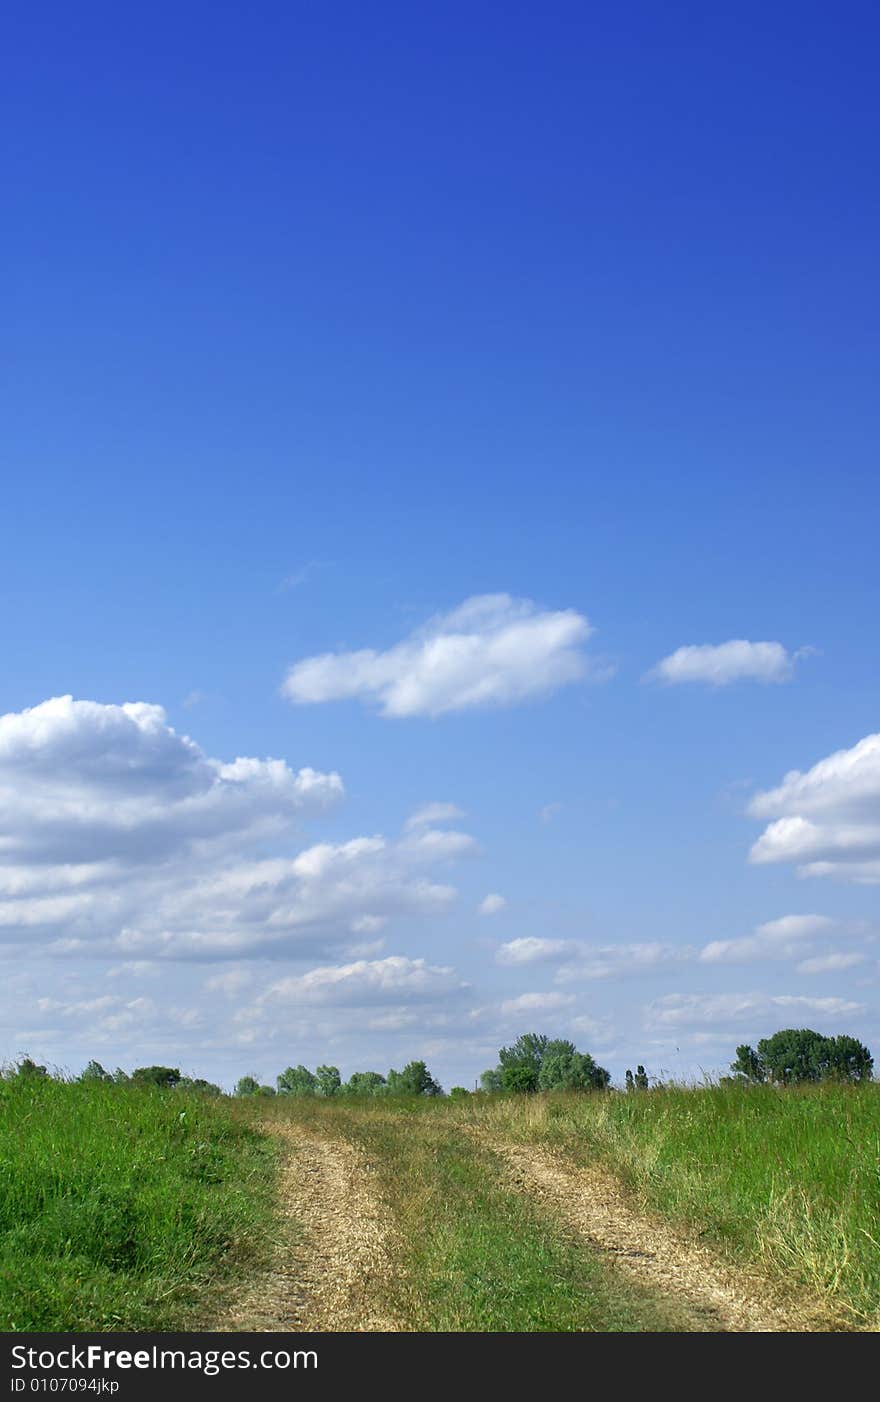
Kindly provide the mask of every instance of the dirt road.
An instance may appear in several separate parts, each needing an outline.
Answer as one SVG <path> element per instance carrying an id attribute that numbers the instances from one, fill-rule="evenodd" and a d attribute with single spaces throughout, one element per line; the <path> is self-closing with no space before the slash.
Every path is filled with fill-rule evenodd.
<path id="1" fill-rule="evenodd" d="M 820 1328 L 812 1302 L 799 1302 L 786 1298 L 784 1305 L 773 1295 L 767 1282 L 754 1275 L 732 1269 L 707 1248 L 686 1240 L 663 1221 L 637 1213 L 614 1178 L 596 1165 L 580 1169 L 548 1150 L 533 1145 L 493 1144 L 493 1148 L 507 1162 L 513 1186 L 538 1198 L 593 1248 L 609 1255 L 618 1269 L 674 1302 L 684 1329 L 714 1332 L 802 1332 Z"/>
<path id="2" fill-rule="evenodd" d="M 396 1317 L 388 1302 L 391 1284 L 402 1275 L 405 1254 L 381 1195 L 380 1178 L 361 1146 L 302 1122 L 273 1120 L 264 1127 L 283 1142 L 284 1158 L 279 1183 L 281 1229 L 270 1270 L 252 1283 L 213 1328 L 242 1332 L 401 1332 L 415 1326 Z M 709 1248 L 687 1239 L 664 1221 L 640 1213 L 610 1173 L 595 1165 L 582 1167 L 540 1145 L 500 1142 L 481 1131 L 474 1136 L 496 1159 L 504 1192 L 527 1194 L 540 1208 L 552 1228 L 578 1237 L 585 1250 L 602 1254 L 614 1270 L 656 1295 L 672 1328 L 684 1332 L 810 1332 L 826 1328 L 814 1303 L 776 1295 L 766 1280 L 722 1262 Z"/>
<path id="3" fill-rule="evenodd" d="M 279 1186 L 282 1227 L 270 1272 L 253 1281 L 216 1327 L 222 1330 L 246 1332 L 392 1332 L 400 1327 L 385 1309 L 384 1296 L 392 1269 L 390 1224 L 375 1193 L 370 1167 L 360 1149 L 346 1141 L 311 1134 L 298 1124 L 275 1122 L 265 1127 L 284 1141 L 284 1159 Z"/>

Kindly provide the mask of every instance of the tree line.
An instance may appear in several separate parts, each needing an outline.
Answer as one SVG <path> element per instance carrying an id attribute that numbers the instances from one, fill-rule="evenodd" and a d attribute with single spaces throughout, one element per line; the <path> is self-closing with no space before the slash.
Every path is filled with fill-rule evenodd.
<path id="1" fill-rule="evenodd" d="M 826 1081 L 863 1082 L 872 1080 L 874 1061 L 866 1045 L 849 1035 L 826 1036 L 809 1029 L 784 1029 L 758 1042 L 756 1050 L 746 1043 L 738 1047 L 725 1083 L 791 1085 Z M 610 1087 L 611 1074 L 588 1053 L 579 1051 L 572 1041 L 529 1032 L 499 1050 L 497 1066 L 484 1071 L 480 1079 L 481 1093 L 533 1093 L 556 1090 L 603 1091 Z M 241 1076 L 234 1089 L 235 1096 L 344 1097 L 440 1097 L 446 1094 L 423 1060 L 414 1060 L 399 1071 L 392 1068 L 384 1075 L 374 1071 L 355 1072 L 344 1082 L 337 1066 L 321 1065 L 313 1072 L 302 1064 L 288 1067 L 275 1078 L 275 1085 L 262 1084 L 252 1075 Z M 180 1068 L 156 1065 L 110 1072 L 93 1059 L 76 1080 L 157 1089 L 191 1091 L 214 1096 L 226 1094 L 218 1084 L 181 1074 Z M 0 1071 L 0 1079 L 48 1077 L 47 1068 L 26 1057 Z M 644 1066 L 638 1063 L 635 1073 L 627 1069 L 625 1079 L 626 1092 L 647 1091 L 651 1084 Z M 453 1086 L 448 1097 L 457 1099 L 471 1093 L 462 1086 Z"/>

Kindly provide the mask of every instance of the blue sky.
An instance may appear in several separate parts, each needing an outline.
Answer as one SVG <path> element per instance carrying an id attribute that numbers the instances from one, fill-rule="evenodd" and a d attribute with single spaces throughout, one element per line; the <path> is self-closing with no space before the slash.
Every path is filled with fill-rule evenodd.
<path id="1" fill-rule="evenodd" d="M 657 1075 L 721 1069 L 738 1043 L 795 1023 L 880 1040 L 877 1012 L 880 761 L 866 738 L 877 732 L 877 188 L 876 14 L 868 6 L 604 7 L 265 5 L 192 5 L 122 15 L 110 5 L 19 7 L 7 23 L 2 63 L 7 209 L 0 237 L 6 274 L 5 465 L 0 534 L 0 917 L 8 959 L 1 1049 L 66 1064 L 169 1061 L 229 1083 L 246 1070 L 268 1078 L 293 1061 L 382 1069 L 423 1054 L 444 1083 L 472 1083 L 501 1043 L 532 1027 L 571 1036 L 619 1075 L 638 1059 Z M 734 641 L 778 647 L 688 655 L 646 679 L 662 658 Z M 839 751 L 848 757 L 779 788 Z"/>

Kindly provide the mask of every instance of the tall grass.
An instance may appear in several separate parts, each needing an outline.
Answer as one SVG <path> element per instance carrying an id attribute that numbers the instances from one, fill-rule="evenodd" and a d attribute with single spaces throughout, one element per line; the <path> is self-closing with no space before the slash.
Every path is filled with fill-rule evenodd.
<path id="1" fill-rule="evenodd" d="M 831 1084 L 800 1088 L 713 1086 L 698 1088 L 671 1087 L 633 1094 L 500 1098 L 465 1109 L 510 1138 L 536 1139 L 554 1145 L 574 1159 L 601 1158 L 648 1205 L 737 1258 L 760 1263 L 768 1273 L 797 1284 L 825 1301 L 829 1319 L 871 1328 L 880 1324 L 880 1084 L 858 1086 Z"/>
<path id="2" fill-rule="evenodd" d="M 95 1084 L 67 1084 L 49 1079 L 22 1077 L 0 1081 L 0 1330 L 130 1330 L 184 1327 L 192 1305 L 257 1254 L 272 1213 L 273 1146 L 244 1121 L 230 1116 L 222 1104 L 198 1095 Z"/>

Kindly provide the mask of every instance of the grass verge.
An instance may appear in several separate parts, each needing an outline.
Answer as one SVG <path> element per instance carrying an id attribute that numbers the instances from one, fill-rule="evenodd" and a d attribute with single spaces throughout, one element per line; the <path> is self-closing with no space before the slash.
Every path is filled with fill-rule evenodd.
<path id="1" fill-rule="evenodd" d="M 0 1081 L 0 1329 L 7 1331 L 153 1330 L 192 1327 L 192 1310 L 258 1260 L 272 1219 L 275 1146 L 244 1120 L 230 1116 L 223 1104 L 201 1096 L 95 1084 L 65 1084 L 45 1078 Z"/>

